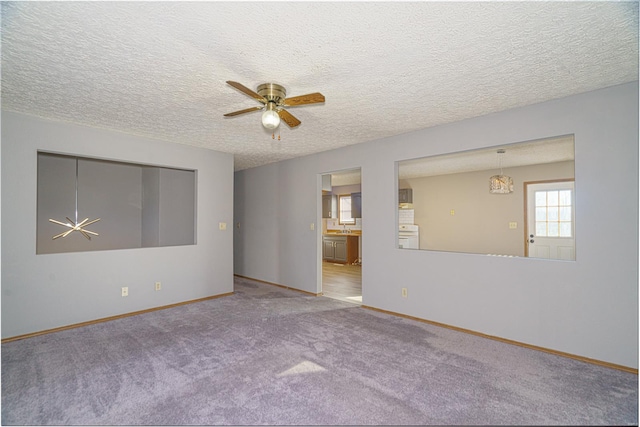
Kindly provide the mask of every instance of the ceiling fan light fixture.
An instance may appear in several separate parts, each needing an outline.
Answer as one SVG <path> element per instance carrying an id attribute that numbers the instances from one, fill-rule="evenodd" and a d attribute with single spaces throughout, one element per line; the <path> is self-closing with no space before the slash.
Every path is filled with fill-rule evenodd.
<path id="1" fill-rule="evenodd" d="M 280 123 L 280 118 L 279 114 L 275 111 L 275 107 L 273 103 L 269 102 L 265 111 L 262 116 L 262 123 L 265 128 L 270 129 L 274 129 L 278 127 Z"/>

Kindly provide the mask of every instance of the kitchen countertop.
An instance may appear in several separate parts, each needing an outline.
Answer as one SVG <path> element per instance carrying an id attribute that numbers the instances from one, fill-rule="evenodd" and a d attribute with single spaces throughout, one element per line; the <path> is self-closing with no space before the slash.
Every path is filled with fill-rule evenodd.
<path id="1" fill-rule="evenodd" d="M 323 235 L 336 236 L 361 236 L 362 232 L 361 230 L 354 230 L 350 233 L 344 233 L 340 230 L 327 230 L 327 231 L 323 233 Z"/>

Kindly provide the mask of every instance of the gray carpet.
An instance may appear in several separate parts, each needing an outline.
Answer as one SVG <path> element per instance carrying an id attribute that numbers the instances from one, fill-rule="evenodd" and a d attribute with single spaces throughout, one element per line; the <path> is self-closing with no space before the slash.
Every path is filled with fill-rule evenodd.
<path id="1" fill-rule="evenodd" d="M 1 420 L 3 425 L 254 425 L 258 424 L 321 425 L 633 425 L 638 423 L 638 376 L 372 311 L 345 302 L 302 294 L 236 277 L 235 295 L 28 339 L 2 345 L 2 399 Z"/>

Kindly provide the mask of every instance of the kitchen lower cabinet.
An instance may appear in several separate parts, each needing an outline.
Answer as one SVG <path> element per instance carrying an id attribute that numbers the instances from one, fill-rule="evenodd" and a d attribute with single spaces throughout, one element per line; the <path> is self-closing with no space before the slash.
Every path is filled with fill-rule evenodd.
<path id="1" fill-rule="evenodd" d="M 329 239 L 325 237 L 323 239 L 323 260 L 331 261 L 335 261 L 335 242 L 333 239 Z"/>
<path id="2" fill-rule="evenodd" d="M 331 262 L 352 264 L 354 262 L 358 259 L 358 236 L 339 235 L 333 236 L 324 235 L 323 238 L 323 260 Z"/>

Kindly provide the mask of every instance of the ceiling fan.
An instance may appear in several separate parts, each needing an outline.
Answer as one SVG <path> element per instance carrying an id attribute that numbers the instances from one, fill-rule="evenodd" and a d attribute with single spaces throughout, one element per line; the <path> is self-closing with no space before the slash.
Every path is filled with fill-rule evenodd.
<path id="1" fill-rule="evenodd" d="M 262 116 L 262 123 L 265 128 L 270 129 L 274 129 L 278 127 L 282 119 L 289 127 L 293 128 L 301 124 L 299 120 L 288 112 L 284 107 L 292 107 L 325 102 L 325 96 L 317 92 L 290 98 L 286 98 L 286 91 L 283 86 L 273 83 L 266 83 L 262 84 L 257 87 L 257 93 L 239 83 L 232 81 L 227 81 L 228 84 L 261 103 L 264 105 L 224 114 L 225 117 L 235 116 L 255 111 L 261 110 L 266 108 Z"/>

